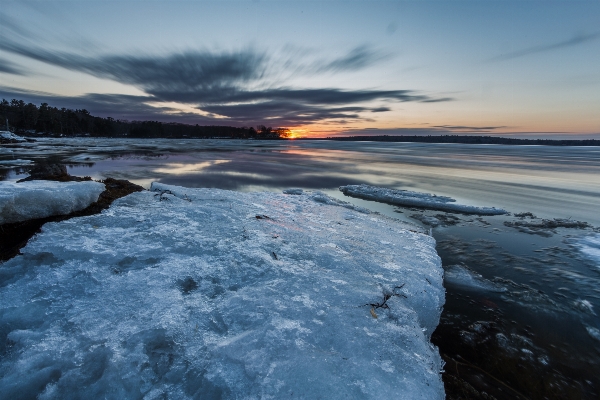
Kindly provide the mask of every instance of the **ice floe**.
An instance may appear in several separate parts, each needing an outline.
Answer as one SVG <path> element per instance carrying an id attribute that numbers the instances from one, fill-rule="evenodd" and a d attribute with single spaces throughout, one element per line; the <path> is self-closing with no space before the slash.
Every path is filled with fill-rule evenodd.
<path id="1" fill-rule="evenodd" d="M 600 234 L 595 234 L 586 236 L 577 241 L 575 245 L 579 250 L 583 254 L 591 261 L 595 264 L 598 269 L 600 269 Z"/>
<path id="2" fill-rule="evenodd" d="M 0 131 L 0 143 L 6 142 L 11 143 L 21 142 L 25 142 L 28 140 L 24 138 L 13 133 L 9 131 Z"/>
<path id="3" fill-rule="evenodd" d="M 76 182 L 60 182 L 39 180 L 19 183 L 7 181 L 0 181 L 0 224 L 16 222 L 38 218 L 42 218 L 55 215 L 62 215 L 83 209 L 96 201 L 105 188 L 104 184 L 92 181 Z"/>
<path id="4" fill-rule="evenodd" d="M 506 292 L 507 289 L 484 278 L 479 274 L 471 270 L 464 266 L 458 265 L 452 265 L 445 267 L 444 281 L 459 286 L 475 290 L 498 292 Z"/>
<path id="5" fill-rule="evenodd" d="M 600 330 L 596 328 L 592 327 L 586 326 L 586 329 L 589 335 L 596 340 L 600 341 Z"/>
<path id="6" fill-rule="evenodd" d="M 429 338 L 438 323 L 444 299 L 441 264 L 432 237 L 407 230 L 400 222 L 385 217 L 360 212 L 322 194 L 243 193 L 213 189 L 191 189 L 154 183 L 151 191 L 139 192 L 117 200 L 101 214 L 48 224 L 22 251 L 23 255 L 5 262 L 0 269 L 0 391 L 6 397 L 17 396 L 44 399 L 79 398 L 296 398 L 443 399 L 442 360 Z"/>
<path id="7" fill-rule="evenodd" d="M 437 196 L 433 194 L 402 190 L 391 189 L 363 184 L 359 185 L 352 185 L 342 186 L 338 189 L 348 196 L 377 201 L 400 206 L 415 207 L 451 212 L 467 214 L 488 215 L 495 215 L 506 214 L 505 210 L 493 207 L 479 207 L 454 203 L 455 199 L 444 196 Z"/>

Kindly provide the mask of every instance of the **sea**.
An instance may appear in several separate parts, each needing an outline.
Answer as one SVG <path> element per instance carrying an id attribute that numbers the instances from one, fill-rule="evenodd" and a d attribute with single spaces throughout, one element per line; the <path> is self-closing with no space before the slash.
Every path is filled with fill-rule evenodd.
<path id="1" fill-rule="evenodd" d="M 192 140 L 156 139 L 40 138 L 35 142 L 0 146 L 0 180 L 17 180 L 27 176 L 27 169 L 36 162 L 64 163 L 71 175 L 124 179 L 148 188 L 153 181 L 188 187 L 208 187 L 239 191 L 279 191 L 290 188 L 318 191 L 413 225 L 419 230 L 434 237 L 445 271 L 446 301 L 439 326 L 432 337 L 446 363 L 444 378 L 448 398 L 600 398 L 600 147 L 585 147 L 363 142 L 323 140 L 295 140 L 279 141 L 196 139 Z M 464 215 L 417 208 L 409 208 L 344 196 L 338 187 L 352 184 L 365 184 L 401 190 L 409 190 L 451 197 L 461 204 L 505 209 L 509 214 L 494 216 Z"/>

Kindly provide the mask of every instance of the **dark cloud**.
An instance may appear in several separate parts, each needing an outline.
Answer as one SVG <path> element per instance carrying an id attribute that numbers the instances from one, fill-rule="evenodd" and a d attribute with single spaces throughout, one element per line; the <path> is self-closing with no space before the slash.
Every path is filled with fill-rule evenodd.
<path id="1" fill-rule="evenodd" d="M 315 67 L 315 72 L 325 72 L 352 71 L 362 69 L 384 59 L 389 58 L 388 55 L 375 51 L 364 44 L 352 50 L 346 55 L 332 61 L 324 63 Z"/>
<path id="2" fill-rule="evenodd" d="M 315 121 L 334 120 L 356 120 L 361 119 L 360 114 L 362 112 L 372 111 L 373 109 L 366 107 L 355 106 L 333 107 L 305 104 L 287 101 L 271 101 L 267 103 L 258 103 L 226 105 L 210 105 L 202 107 L 203 110 L 214 114 L 229 116 L 230 120 L 240 124 L 253 121 L 261 121 L 265 124 L 275 125 L 298 124 L 307 124 Z"/>
<path id="3" fill-rule="evenodd" d="M 234 52 L 191 51 L 163 56 L 139 55 L 120 55 L 90 56 L 49 50 L 20 41 L 3 40 L 0 44 L 1 50 L 53 65 L 134 86 L 146 92 L 149 97 L 89 94 L 69 100 L 81 102 L 75 108 L 85 108 L 100 115 L 106 115 L 112 106 L 113 114 L 123 115 L 127 118 L 146 119 L 162 113 L 167 113 L 166 119 L 174 118 L 173 109 L 159 109 L 148 106 L 147 102 L 173 102 L 186 104 L 213 115 L 228 117 L 218 122 L 244 125 L 258 123 L 274 126 L 312 123 L 316 122 L 366 120 L 361 116 L 362 112 L 381 112 L 390 111 L 388 107 L 371 108 L 359 104 L 383 100 L 397 102 L 432 102 L 453 100 L 448 98 L 435 98 L 410 90 L 346 90 L 335 88 L 305 89 L 281 86 L 277 87 L 267 86 L 271 81 L 268 76 L 271 60 L 268 55 L 250 48 Z M 323 64 L 317 68 L 322 72 L 360 69 L 385 56 L 362 45 L 343 57 Z M 188 117 L 200 121 L 212 119 L 192 113 L 187 114 L 177 113 L 178 118 Z M 54 101 L 67 102 L 67 98 L 55 96 Z"/>
<path id="4" fill-rule="evenodd" d="M 24 69 L 20 67 L 15 64 L 5 60 L 0 59 L 0 73 L 5 73 L 17 75 L 25 75 L 25 73 Z"/>
<path id="5" fill-rule="evenodd" d="M 445 129 L 449 130 L 468 131 L 488 131 L 500 129 L 507 128 L 507 126 L 487 126 L 479 127 L 471 126 L 449 125 L 440 125 L 436 126 L 432 126 L 435 128 Z"/>
<path id="6" fill-rule="evenodd" d="M 210 124 L 215 122 L 214 118 L 205 117 L 194 113 L 178 113 L 175 109 L 167 107 L 154 107 L 145 103 L 157 101 L 152 97 L 127 95 L 121 94 L 88 94 L 81 96 L 59 96 L 49 93 L 34 91 L 22 90 L 14 88 L 0 86 L 0 99 L 18 99 L 36 104 L 47 103 L 52 107 L 74 109 L 87 109 L 92 115 L 127 120 L 157 120 L 165 122 L 202 123 Z"/>
<path id="7" fill-rule="evenodd" d="M 47 50 L 37 47 L 26 46 L 7 40 L 0 43 L 0 49 L 70 70 L 85 72 L 98 77 L 109 78 L 119 82 L 136 86 L 150 93 L 156 92 L 179 93 L 213 92 L 260 78 L 264 69 L 265 55 L 251 50 L 245 50 L 233 53 L 187 52 L 163 57 L 143 56 L 113 56 L 87 57 L 75 54 Z"/>
<path id="8" fill-rule="evenodd" d="M 377 112 L 375 113 L 382 112 L 386 112 L 391 111 L 391 109 L 387 107 L 379 107 L 369 110 L 372 112 Z"/>
<path id="9" fill-rule="evenodd" d="M 600 38 L 600 31 L 592 34 L 579 34 L 574 36 L 570 39 L 555 43 L 536 46 L 497 56 L 490 59 L 487 61 L 502 61 L 521 57 L 533 54 L 546 52 L 560 49 L 579 45 Z"/>
<path id="10" fill-rule="evenodd" d="M 379 129 L 375 128 L 357 129 L 349 129 L 338 133 L 337 135 L 348 136 L 375 136 L 388 135 L 392 136 L 396 135 L 417 136 L 438 136 L 445 135 L 468 134 L 478 134 L 476 135 L 492 133 L 497 134 L 496 130 L 501 130 L 509 127 L 505 126 L 475 127 L 451 125 L 439 125 L 435 126 L 418 128 L 401 128 Z"/>

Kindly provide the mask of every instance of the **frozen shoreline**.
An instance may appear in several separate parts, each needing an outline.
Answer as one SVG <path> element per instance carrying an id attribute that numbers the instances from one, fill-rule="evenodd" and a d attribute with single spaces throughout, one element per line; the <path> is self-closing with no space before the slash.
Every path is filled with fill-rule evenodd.
<path id="1" fill-rule="evenodd" d="M 0 327 L 13 327 L 0 331 L 10 348 L 1 348 L 0 387 L 4 393 L 30 393 L 41 398 L 58 398 L 79 391 L 99 397 L 172 396 L 191 399 L 197 393 L 249 398 L 290 396 L 339 398 L 358 397 L 367 398 L 394 397 L 431 399 L 444 397 L 439 353 L 428 339 L 438 323 L 444 296 L 441 265 L 432 237 L 407 230 L 402 224 L 381 216 L 362 212 L 321 194 L 240 193 L 213 189 L 195 189 L 153 184 L 154 192 L 139 192 L 120 199 L 101 214 L 45 225 L 42 232 L 21 251 L 25 254 L 3 264 L 0 270 Z"/>

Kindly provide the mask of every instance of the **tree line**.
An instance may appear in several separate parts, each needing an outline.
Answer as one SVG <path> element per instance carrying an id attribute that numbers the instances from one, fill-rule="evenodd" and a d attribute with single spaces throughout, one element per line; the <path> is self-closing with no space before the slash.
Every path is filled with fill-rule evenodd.
<path id="1" fill-rule="evenodd" d="M 47 136 L 73 136 L 151 138 L 227 138 L 264 139 L 279 139 L 289 137 L 290 131 L 285 128 L 274 128 L 261 125 L 254 127 L 205 126 L 155 121 L 131 121 L 93 116 L 85 109 L 72 109 L 52 107 L 43 102 L 39 107 L 32 103 L 26 103 L 22 100 L 12 99 L 10 102 L 4 99 L 0 103 L 0 130 L 8 128 L 18 134 L 28 136 L 35 134 Z"/>
<path id="2" fill-rule="evenodd" d="M 335 137 L 328 137 L 327 140 L 348 141 L 367 141 L 390 142 L 407 142 L 430 143 L 449 143 L 472 144 L 491 144 L 514 145 L 541 145 L 564 146 L 600 146 L 600 140 L 594 139 L 586 139 L 582 140 L 572 139 L 530 139 L 508 138 L 492 136 L 456 135 L 443 135 L 435 136 L 431 135 L 423 136 L 396 135 L 398 136 L 384 135 L 378 136 L 357 136 Z"/>

